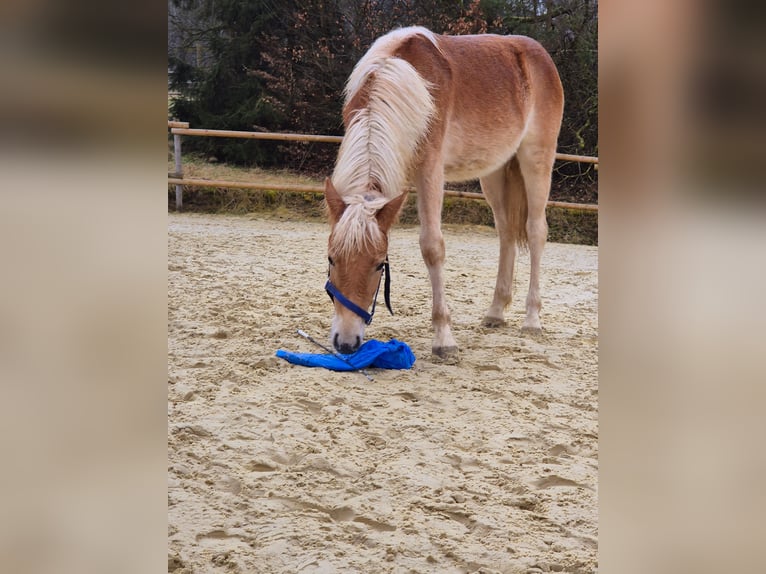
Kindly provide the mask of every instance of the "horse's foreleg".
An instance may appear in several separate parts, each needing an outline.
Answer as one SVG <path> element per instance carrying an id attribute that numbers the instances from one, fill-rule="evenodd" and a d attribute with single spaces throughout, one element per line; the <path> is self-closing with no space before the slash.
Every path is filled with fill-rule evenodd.
<path id="1" fill-rule="evenodd" d="M 417 195 L 420 224 L 420 247 L 423 259 L 428 270 L 432 288 L 432 322 L 434 333 L 432 348 L 433 354 L 444 359 L 458 359 L 458 347 L 451 331 L 451 319 L 445 296 L 445 284 L 443 266 L 445 258 L 445 246 L 441 226 L 441 215 L 443 199 L 443 185 L 444 181 L 441 168 L 428 170 L 421 169 L 416 176 Z"/>
<path id="2" fill-rule="evenodd" d="M 555 149 L 542 146 L 528 145 L 522 145 L 518 153 L 522 173 L 527 194 L 528 212 L 526 226 L 527 238 L 530 256 L 530 276 L 529 289 L 526 301 L 526 317 L 522 328 L 522 332 L 540 333 L 542 329 L 540 318 L 541 301 L 540 292 L 540 274 L 542 254 L 547 238 L 548 229 L 545 210 L 550 190 L 551 173 L 555 156 Z"/>

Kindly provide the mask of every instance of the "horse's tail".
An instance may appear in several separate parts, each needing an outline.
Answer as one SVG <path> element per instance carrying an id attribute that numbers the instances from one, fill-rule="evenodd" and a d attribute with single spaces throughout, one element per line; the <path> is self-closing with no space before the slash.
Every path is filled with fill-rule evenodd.
<path id="1" fill-rule="evenodd" d="M 528 207 L 526 190 L 518 159 L 515 155 L 506 165 L 506 189 L 510 196 L 510 205 L 509 209 L 510 227 L 513 239 L 517 246 L 521 248 L 526 248 L 527 244 L 527 238 L 526 225 L 528 214 Z"/>
<path id="2" fill-rule="evenodd" d="M 372 185 L 389 198 L 401 195 L 419 146 L 427 135 L 435 107 L 428 83 L 408 61 L 388 54 L 368 53 L 356 66 L 348 81 L 344 111 L 346 130 L 333 177 L 333 185 L 345 195 L 349 193 L 366 193 Z"/>

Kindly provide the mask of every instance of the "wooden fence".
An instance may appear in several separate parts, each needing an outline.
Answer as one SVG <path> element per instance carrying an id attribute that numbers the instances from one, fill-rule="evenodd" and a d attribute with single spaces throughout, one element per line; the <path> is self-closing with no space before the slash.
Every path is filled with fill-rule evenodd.
<path id="1" fill-rule="evenodd" d="M 324 187 L 312 185 L 241 182 L 195 178 L 184 178 L 183 173 L 181 146 L 181 136 L 224 137 L 269 140 L 322 142 L 329 143 L 340 143 L 343 138 L 339 136 L 260 132 L 201 129 L 190 129 L 188 122 L 168 121 L 168 126 L 174 138 L 175 173 L 168 173 L 168 184 L 175 185 L 176 210 L 181 210 L 183 206 L 183 185 L 194 186 L 267 190 L 303 193 L 324 193 Z M 598 205 L 553 201 L 549 201 L 547 206 L 582 211 L 598 211 Z M 556 153 L 556 160 L 595 164 L 598 169 L 598 157 Z M 483 194 L 453 190 L 445 190 L 445 196 L 484 200 Z M 415 191 L 415 187 L 409 187 L 409 191 Z"/>

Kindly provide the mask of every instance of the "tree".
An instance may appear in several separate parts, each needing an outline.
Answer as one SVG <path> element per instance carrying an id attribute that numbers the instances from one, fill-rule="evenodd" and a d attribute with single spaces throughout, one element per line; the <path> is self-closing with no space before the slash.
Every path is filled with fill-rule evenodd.
<path id="1" fill-rule="evenodd" d="M 285 120 L 285 109 L 269 94 L 263 78 L 252 71 L 269 69 L 268 53 L 271 48 L 265 31 L 283 29 L 288 3 L 263 0 L 173 0 L 174 4 L 189 16 L 193 26 L 185 25 L 179 29 L 180 45 L 186 48 L 193 42 L 207 54 L 203 61 L 191 64 L 179 54 L 171 54 L 168 65 L 172 71 L 170 87 L 181 94 L 173 103 L 170 110 L 174 116 L 208 128 L 241 130 L 280 129 Z M 274 147 L 227 139 L 196 138 L 189 143 L 189 147 L 214 156 L 221 160 L 239 163 L 271 163 L 275 156 Z"/>
<path id="2" fill-rule="evenodd" d="M 567 99 L 559 144 L 561 151 L 582 154 L 598 154 L 597 111 L 597 0 L 351 0 L 169 0 L 174 3 L 171 18 L 175 35 L 169 60 L 171 88 L 181 93 L 171 109 L 175 117 L 208 128 L 342 134 L 341 111 L 343 86 L 354 65 L 376 38 L 398 26 L 423 25 L 438 33 L 460 34 L 477 33 L 522 34 L 536 38 L 548 49 L 558 67 Z M 221 160 L 326 171 L 338 148 L 321 144 L 306 145 L 205 138 L 197 138 L 189 144 Z"/>

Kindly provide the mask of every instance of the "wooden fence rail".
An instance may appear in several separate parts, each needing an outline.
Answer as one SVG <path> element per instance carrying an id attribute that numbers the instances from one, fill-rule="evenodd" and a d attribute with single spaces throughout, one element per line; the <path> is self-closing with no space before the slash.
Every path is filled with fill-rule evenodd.
<path id="1" fill-rule="evenodd" d="M 168 173 L 168 184 L 175 184 L 177 211 L 183 208 L 183 186 L 221 187 L 280 191 L 302 193 L 324 193 L 324 186 L 293 184 L 264 184 L 252 182 L 241 182 L 195 178 L 184 178 L 181 157 L 181 136 L 224 137 L 269 140 L 322 142 L 327 143 L 340 143 L 343 138 L 339 136 L 281 133 L 201 129 L 190 129 L 188 122 L 168 121 L 168 125 L 174 138 L 175 173 Z M 598 204 L 584 204 L 565 202 L 549 201 L 547 206 L 580 211 L 598 211 Z M 556 160 L 595 164 L 598 169 L 598 157 L 556 153 Z M 451 190 L 444 190 L 446 196 L 483 200 L 484 194 Z M 409 187 L 409 191 L 415 191 L 415 187 Z"/>

